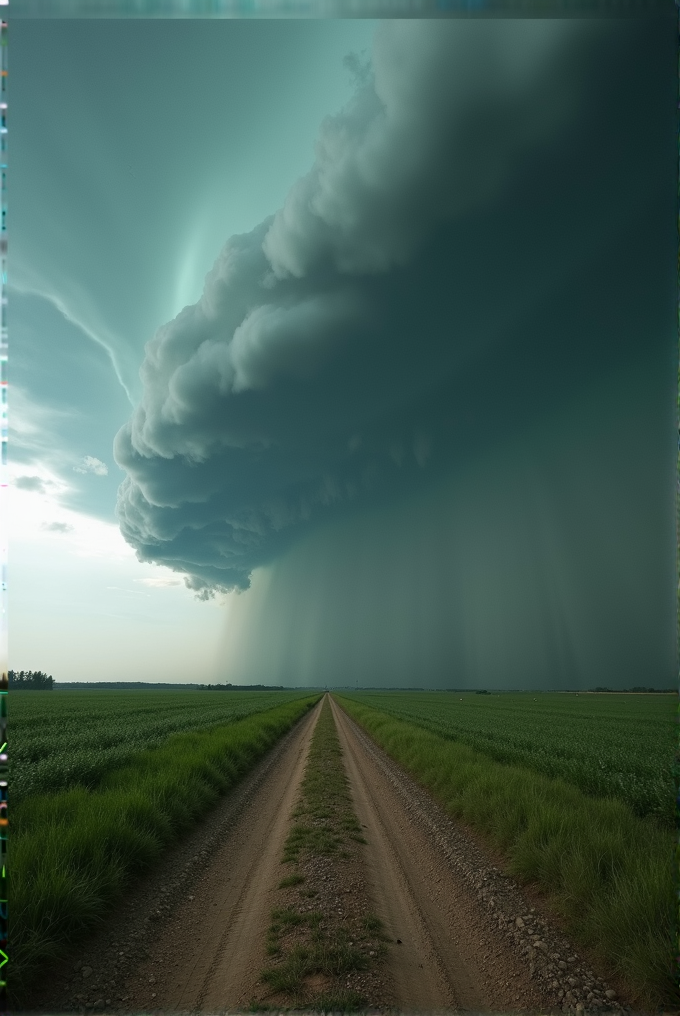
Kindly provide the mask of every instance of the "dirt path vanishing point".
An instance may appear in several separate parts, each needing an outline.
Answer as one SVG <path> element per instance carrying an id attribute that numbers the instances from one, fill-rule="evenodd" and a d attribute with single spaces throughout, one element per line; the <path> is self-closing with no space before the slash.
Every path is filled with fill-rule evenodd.
<path id="1" fill-rule="evenodd" d="M 386 998 L 370 999 L 372 1009 L 435 1010 L 455 1009 L 481 1012 L 554 1011 L 620 1011 L 621 1005 L 604 995 L 608 986 L 581 962 L 574 948 L 512 881 L 506 878 L 465 831 L 455 826 L 421 789 L 331 700 L 357 817 L 365 829 L 364 880 L 371 908 L 382 920 L 389 938 Z M 319 704 L 293 728 L 256 768 L 181 845 L 182 856 L 168 858 L 133 889 L 104 930 L 76 950 L 62 968 L 67 972 L 30 1008 L 37 1012 L 218 1012 L 247 1010 L 253 998 L 263 998 L 259 975 L 267 963 L 266 936 L 279 882 L 286 873 L 281 858 L 319 709 Z"/>

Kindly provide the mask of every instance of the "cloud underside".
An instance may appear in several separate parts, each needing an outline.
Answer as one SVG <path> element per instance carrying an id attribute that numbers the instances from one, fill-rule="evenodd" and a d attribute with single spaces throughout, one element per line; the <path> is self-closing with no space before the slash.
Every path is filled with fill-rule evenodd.
<path id="1" fill-rule="evenodd" d="M 321 124 L 314 163 L 275 216 L 227 242 L 206 279 L 202 298 L 160 329 L 148 344 L 141 372 L 144 397 L 116 438 L 115 458 L 128 474 L 119 491 L 118 514 L 123 534 L 142 560 L 159 562 L 182 573 L 198 595 L 248 586 L 252 569 L 273 559 L 319 521 L 391 499 L 426 483 L 509 430 L 531 425 L 574 390 L 584 367 L 596 376 L 639 341 L 634 315 L 649 288 L 627 246 L 657 227 L 653 180 L 659 154 L 658 125 L 645 111 L 643 97 L 659 89 L 659 26 L 591 21 L 414 21 L 383 22 L 376 33 L 370 66 L 357 75 L 356 95 L 347 107 Z"/>
<path id="2" fill-rule="evenodd" d="M 17 478 L 14 482 L 15 487 L 21 490 L 42 494 L 46 493 L 47 488 L 44 480 L 38 476 L 30 475 L 25 475 Z"/>

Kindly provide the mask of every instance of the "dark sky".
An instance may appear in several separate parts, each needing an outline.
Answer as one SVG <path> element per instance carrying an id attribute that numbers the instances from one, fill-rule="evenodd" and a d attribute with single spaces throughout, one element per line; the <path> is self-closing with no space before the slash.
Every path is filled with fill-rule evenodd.
<path id="1" fill-rule="evenodd" d="M 371 50 L 351 56 L 352 99 L 320 122 L 313 155 L 274 213 L 226 240 L 199 297 L 158 329 L 147 345 L 138 383 L 125 383 L 136 407 L 114 441 L 115 461 L 124 472 L 117 508 L 122 533 L 142 561 L 162 563 L 181 574 L 201 598 L 243 590 L 230 598 L 222 655 L 227 678 L 282 683 L 344 683 L 508 687 L 668 686 L 675 680 L 674 591 L 674 492 L 676 357 L 676 34 L 674 19 L 643 20 L 519 20 L 383 21 L 376 27 Z"/>
<path id="2" fill-rule="evenodd" d="M 672 286 L 674 135 L 673 36 L 669 23 L 540 21 L 406 22 L 382 23 L 375 37 L 372 61 L 358 70 L 356 96 L 343 112 L 322 122 L 312 171 L 294 185 L 278 215 L 228 241 L 207 280 L 202 298 L 157 332 L 141 369 L 145 394 L 129 425 L 117 437 L 116 458 L 130 475 L 119 500 L 123 530 L 143 552 L 175 562 L 209 585 L 246 587 L 252 568 L 267 562 L 318 519 L 428 482 L 429 474 L 451 469 L 517 428 L 537 428 L 588 384 L 603 383 L 632 359 L 664 357 L 672 370 Z"/>
<path id="3" fill-rule="evenodd" d="M 277 215 L 227 243 L 206 282 L 202 299 L 156 333 L 142 369 L 144 398 L 116 442 L 116 459 L 129 473 L 118 498 L 122 531 L 143 556 L 183 570 L 196 590 L 248 587 L 254 569 L 267 565 L 269 594 L 243 598 L 241 628 L 250 632 L 237 646 L 227 638 L 229 668 L 277 669 L 276 678 L 294 681 L 302 668 L 336 681 L 351 655 L 351 672 L 366 683 L 534 685 L 670 683 L 673 679 L 673 512 L 675 344 L 675 34 L 672 22 L 528 21 L 383 22 L 376 32 L 371 60 L 357 67 L 356 94 L 343 112 L 322 122 L 313 168 L 294 185 Z"/>

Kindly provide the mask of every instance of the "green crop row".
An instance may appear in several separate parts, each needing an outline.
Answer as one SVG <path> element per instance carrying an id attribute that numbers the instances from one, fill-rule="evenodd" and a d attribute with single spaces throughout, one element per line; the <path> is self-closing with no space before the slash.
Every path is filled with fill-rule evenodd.
<path id="1" fill-rule="evenodd" d="M 361 693 L 355 698 L 360 702 L 447 739 L 456 740 L 502 763 L 524 767 L 552 778 L 564 779 L 590 796 L 613 797 L 625 803 L 639 816 L 652 815 L 669 828 L 674 823 L 674 759 L 677 748 L 677 700 L 676 696 L 624 695 L 507 694 L 485 695 L 446 693 Z"/>
<path id="2" fill-rule="evenodd" d="M 677 1006 L 678 998 L 672 975 L 672 925 L 674 909 L 673 868 L 674 834 L 651 818 L 639 819 L 622 801 L 590 798 L 569 783 L 515 766 L 504 765 L 458 741 L 445 738 L 369 706 L 364 698 L 336 696 L 345 710 L 366 729 L 370 736 L 424 785 L 451 815 L 468 823 L 505 854 L 509 873 L 541 888 L 564 921 L 573 939 L 625 982 L 642 1006 L 651 1010 L 663 1005 Z"/>
<path id="3" fill-rule="evenodd" d="M 13 807 L 11 858 L 12 989 L 18 1001 L 29 976 L 44 963 L 59 956 L 63 946 L 95 924 L 132 876 L 159 857 L 164 847 L 193 824 L 256 760 L 318 700 L 318 696 L 299 698 L 220 728 L 171 735 L 162 747 L 137 754 L 131 763 L 104 776 L 95 791 L 76 786 L 57 793 L 31 796 Z"/>
<path id="4" fill-rule="evenodd" d="M 12 769 L 12 805 L 33 795 L 80 786 L 93 789 L 105 774 L 130 762 L 139 752 L 160 747 L 172 734 L 223 726 L 301 696 L 299 692 L 183 692 L 114 690 L 110 691 L 66 691 L 44 695 L 29 691 L 12 691 L 10 698 Z"/>

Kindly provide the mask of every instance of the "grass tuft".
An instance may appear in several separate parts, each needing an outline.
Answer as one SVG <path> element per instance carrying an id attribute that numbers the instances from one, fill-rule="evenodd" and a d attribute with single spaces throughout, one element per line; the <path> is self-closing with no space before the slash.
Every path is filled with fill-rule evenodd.
<path id="1" fill-rule="evenodd" d="M 346 990 L 338 992 L 321 994 L 316 1001 L 316 1007 L 322 1013 L 338 1013 L 355 1012 L 366 1007 L 367 1001 L 365 996 L 353 990 Z"/>
<path id="2" fill-rule="evenodd" d="M 302 875 L 295 873 L 283 879 L 279 882 L 278 887 L 280 889 L 291 887 L 304 883 L 305 879 Z"/>

